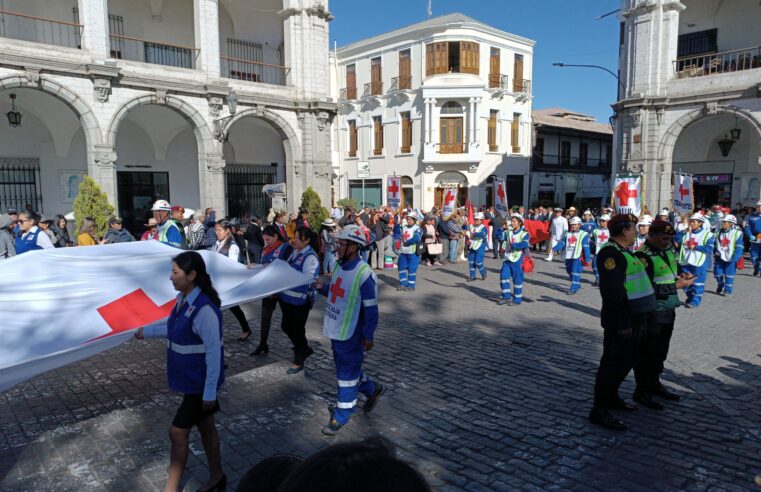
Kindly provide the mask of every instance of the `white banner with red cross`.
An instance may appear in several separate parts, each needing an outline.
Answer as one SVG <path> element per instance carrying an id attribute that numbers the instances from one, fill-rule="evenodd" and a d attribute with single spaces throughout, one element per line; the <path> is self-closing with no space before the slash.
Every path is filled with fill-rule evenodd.
<path id="1" fill-rule="evenodd" d="M 182 251 L 154 240 L 87 247 L 34 250 L 0 262 L 0 392 L 39 374 L 86 358 L 116 346 L 128 340 L 137 328 L 165 322 L 174 305 L 177 294 L 170 281 L 171 259 Z M 312 281 L 311 276 L 297 271 L 280 259 L 267 266 L 250 269 L 216 252 L 199 251 L 225 308 L 265 297 Z"/>
<path id="2" fill-rule="evenodd" d="M 442 205 L 442 218 L 445 220 L 449 220 L 454 211 L 456 207 L 457 202 L 457 198 L 458 188 L 452 187 L 444 190 Z"/>
<path id="3" fill-rule="evenodd" d="M 674 183 L 672 207 L 675 213 L 681 216 L 692 213 L 694 209 L 694 198 L 693 175 L 674 172 Z"/>
<path id="4" fill-rule="evenodd" d="M 401 176 L 391 176 L 387 178 L 387 203 L 390 208 L 397 210 L 402 207 L 402 189 Z"/>
<path id="5" fill-rule="evenodd" d="M 617 214 L 623 214 L 630 213 L 638 217 L 641 215 L 643 206 L 643 177 L 640 175 L 616 175 L 613 185 L 613 191 L 612 195 L 613 207 Z"/>
<path id="6" fill-rule="evenodd" d="M 494 208 L 500 215 L 503 219 L 509 214 L 507 196 L 506 192 L 505 183 L 503 179 L 495 177 L 493 182 L 494 188 Z"/>

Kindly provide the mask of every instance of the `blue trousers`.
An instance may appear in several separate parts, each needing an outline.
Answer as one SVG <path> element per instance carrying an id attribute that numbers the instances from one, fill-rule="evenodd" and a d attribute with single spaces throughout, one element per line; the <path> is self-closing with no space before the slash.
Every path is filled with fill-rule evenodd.
<path id="1" fill-rule="evenodd" d="M 482 246 L 479 250 L 475 250 L 471 249 L 468 253 L 469 270 L 470 278 L 476 278 L 476 269 L 480 272 L 482 278 L 486 278 L 486 269 L 484 264 L 485 252 L 485 244 L 482 244 Z"/>
<path id="2" fill-rule="evenodd" d="M 715 260 L 714 271 L 714 275 L 718 284 L 718 290 L 719 292 L 723 291 L 725 294 L 729 295 L 733 293 L 733 285 L 736 272 L 736 262 L 726 262 L 718 258 Z"/>
<path id="3" fill-rule="evenodd" d="M 360 392 L 368 397 L 372 396 L 375 390 L 375 383 L 363 373 L 362 366 L 364 359 L 364 349 L 361 336 L 361 330 L 357 329 L 351 338 L 345 341 L 331 340 L 333 354 L 337 377 L 337 401 L 333 416 L 339 424 L 345 425 L 356 410 L 357 397 Z"/>
<path id="4" fill-rule="evenodd" d="M 456 262 L 459 251 L 459 239 L 449 239 L 448 258 L 450 262 Z"/>
<path id="5" fill-rule="evenodd" d="M 695 282 L 690 286 L 685 289 L 686 296 L 686 303 L 696 307 L 700 305 L 704 291 L 708 268 L 706 258 L 706 263 L 700 267 L 689 265 L 684 265 L 682 270 L 694 274 L 696 277 Z"/>
<path id="6" fill-rule="evenodd" d="M 415 254 L 400 254 L 398 260 L 398 270 L 401 286 L 408 287 L 414 291 L 416 284 L 416 274 L 419 264 L 419 257 Z"/>
<path id="7" fill-rule="evenodd" d="M 596 256 L 592 256 L 591 259 L 592 267 L 595 279 L 595 282 L 599 283 L 599 273 L 596 262 Z"/>
<path id="8" fill-rule="evenodd" d="M 757 242 L 752 242 L 750 245 L 750 256 L 754 274 L 758 274 L 761 269 L 761 243 Z"/>
<path id="9" fill-rule="evenodd" d="M 523 289 L 524 273 L 522 268 L 523 256 L 516 262 L 504 261 L 500 273 L 500 279 L 502 298 L 510 300 L 512 298 L 515 304 L 521 304 L 523 295 L 522 293 Z M 513 292 L 511 297 L 511 279 L 513 286 Z"/>
<path id="10" fill-rule="evenodd" d="M 570 292 L 574 293 L 578 291 L 581 287 L 581 274 L 583 270 L 583 266 L 580 259 L 566 259 L 565 262 L 567 272 L 571 281 Z"/>

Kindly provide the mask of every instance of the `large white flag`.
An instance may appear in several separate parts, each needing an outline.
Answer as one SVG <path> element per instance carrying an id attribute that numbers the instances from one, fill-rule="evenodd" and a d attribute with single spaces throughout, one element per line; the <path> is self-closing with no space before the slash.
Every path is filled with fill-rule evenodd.
<path id="1" fill-rule="evenodd" d="M 177 294 L 169 280 L 172 258 L 182 251 L 156 241 L 137 242 L 84 247 L 36 250 L 0 262 L 0 391 L 41 373 L 85 358 L 118 345 L 129 339 L 136 328 L 166 321 Z M 251 270 L 218 253 L 200 250 L 224 308 L 264 297 L 280 291 L 312 282 L 311 276 L 298 272 L 282 260 Z"/>
<path id="2" fill-rule="evenodd" d="M 681 216 L 692 213 L 694 209 L 694 200 L 693 177 L 692 175 L 678 173 L 674 173 L 673 206 L 674 212 Z"/>
<path id="3" fill-rule="evenodd" d="M 457 192 L 458 192 L 457 188 L 448 188 L 444 190 L 444 195 L 442 209 L 442 218 L 445 220 L 449 220 L 456 206 Z"/>
<path id="4" fill-rule="evenodd" d="M 639 217 L 642 212 L 642 175 L 617 175 L 613 184 L 613 193 L 612 198 L 614 203 L 613 207 L 617 214 L 631 213 Z"/>
<path id="5" fill-rule="evenodd" d="M 494 177 L 494 208 L 500 215 L 504 219 L 508 214 L 508 203 L 505 186 L 504 180 Z"/>
<path id="6" fill-rule="evenodd" d="M 387 186 L 387 202 L 389 207 L 395 210 L 401 209 L 402 203 L 402 193 L 401 176 L 391 176 L 387 178 L 388 185 Z"/>

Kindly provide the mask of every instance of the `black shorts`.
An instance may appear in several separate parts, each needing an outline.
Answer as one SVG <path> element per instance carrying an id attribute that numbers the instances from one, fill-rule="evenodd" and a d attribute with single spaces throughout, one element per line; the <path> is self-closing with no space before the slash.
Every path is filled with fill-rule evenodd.
<path id="1" fill-rule="evenodd" d="M 181 404 L 172 422 L 172 426 L 184 429 L 190 429 L 198 424 L 204 419 L 220 410 L 219 401 L 215 401 L 214 407 L 206 413 L 203 409 L 203 403 L 202 394 L 185 394 Z"/>

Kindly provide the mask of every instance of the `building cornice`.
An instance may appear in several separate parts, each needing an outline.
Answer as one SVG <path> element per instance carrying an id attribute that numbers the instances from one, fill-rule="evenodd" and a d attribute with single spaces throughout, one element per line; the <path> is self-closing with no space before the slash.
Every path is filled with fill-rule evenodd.
<path id="1" fill-rule="evenodd" d="M 761 82 L 748 87 L 729 90 L 724 90 L 708 93 L 695 94 L 676 97 L 640 97 L 630 98 L 620 101 L 610 106 L 617 112 L 641 107 L 648 108 L 663 108 L 694 105 L 703 103 L 746 98 L 757 98 L 761 97 Z"/>
<path id="2" fill-rule="evenodd" d="M 313 17 L 317 17 L 326 21 L 327 23 L 335 19 L 331 12 L 322 5 L 315 6 L 317 7 L 303 8 L 292 8 L 281 10 L 276 14 L 283 19 L 286 19 L 293 16 L 299 16 L 305 13 L 309 16 Z"/>

